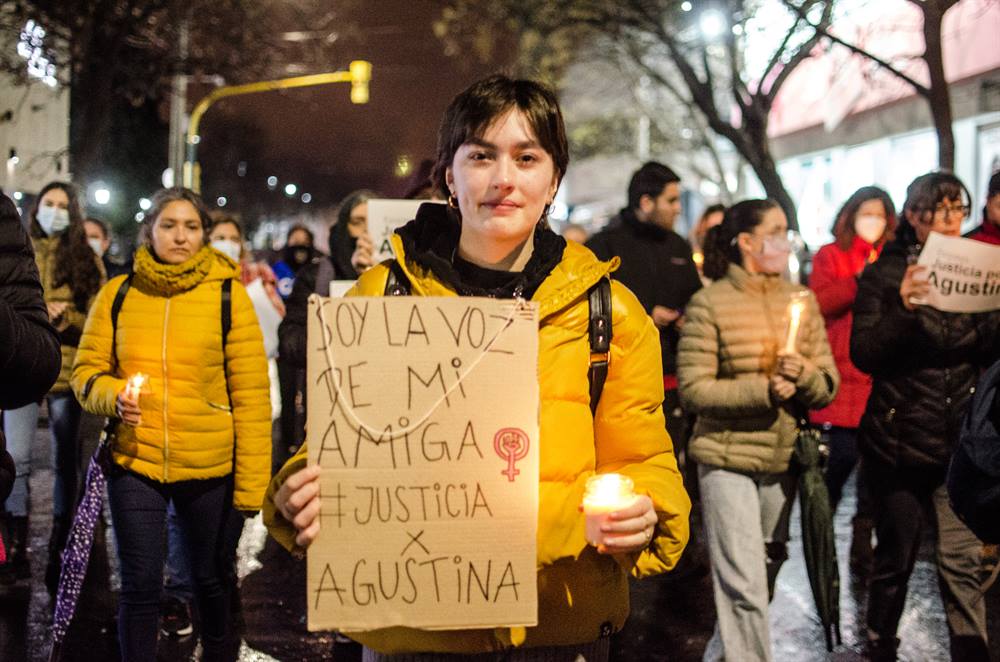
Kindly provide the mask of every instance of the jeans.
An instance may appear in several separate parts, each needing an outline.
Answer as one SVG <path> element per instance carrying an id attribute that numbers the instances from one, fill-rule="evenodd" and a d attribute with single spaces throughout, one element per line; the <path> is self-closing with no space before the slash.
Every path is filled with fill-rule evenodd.
<path id="1" fill-rule="evenodd" d="M 168 507 L 167 522 L 167 552 L 164 576 L 164 593 L 189 604 L 195 592 L 187 537 L 173 503 Z M 237 580 L 235 566 L 238 543 L 243 531 L 244 517 L 230 506 L 220 539 L 220 545 L 217 551 L 223 580 L 227 582 L 228 590 L 235 590 Z"/>
<path id="2" fill-rule="evenodd" d="M 173 504 L 186 537 L 202 625 L 201 637 L 205 660 L 221 660 L 230 646 L 228 590 L 216 551 L 220 545 L 226 517 L 232 509 L 232 476 L 162 484 L 115 465 L 109 477 L 109 496 L 120 561 L 122 584 L 118 618 L 119 640 L 123 662 L 155 660 L 164 560 L 164 533 L 168 503 Z"/>
<path id="3" fill-rule="evenodd" d="M 787 474 L 746 474 L 699 464 L 699 479 L 704 522 L 712 569 L 713 589 L 717 614 L 715 630 L 703 656 L 705 662 L 724 660 L 744 662 L 771 662 L 768 609 L 778 571 L 786 558 L 790 513 L 794 496 L 795 478 Z"/>
<path id="4" fill-rule="evenodd" d="M 16 468 L 16 476 L 12 491 L 5 502 L 5 510 L 11 515 L 17 517 L 26 517 L 29 513 L 29 499 L 30 493 L 29 480 L 31 469 L 31 449 L 38 420 L 39 404 L 31 403 L 20 408 L 3 412 L 3 425 L 8 451 L 14 460 Z"/>
<path id="5" fill-rule="evenodd" d="M 79 433 L 82 408 L 71 391 L 52 393 L 47 396 L 52 449 L 53 466 L 55 475 L 53 499 L 53 518 L 61 518 L 70 516 L 74 513 L 79 483 L 81 443 Z"/>
<path id="6" fill-rule="evenodd" d="M 869 593 L 867 624 L 869 639 L 894 639 L 905 604 L 908 581 L 915 563 L 925 523 L 929 523 L 937 529 L 936 548 L 940 591 L 951 641 L 952 659 L 964 662 L 988 661 L 985 602 L 979 593 L 982 544 L 957 517 L 950 507 L 940 471 L 925 472 L 886 467 L 868 461 L 863 465 L 873 497 L 876 517 L 877 544 Z"/>
<path id="7" fill-rule="evenodd" d="M 830 452 L 824 477 L 829 494 L 831 507 L 834 513 L 843 493 L 843 488 L 855 467 L 859 467 L 857 474 L 857 498 L 856 517 L 870 520 L 874 519 L 870 495 L 867 485 L 865 473 L 860 469 L 861 458 L 857 448 L 857 428 L 831 427 L 827 433 Z"/>

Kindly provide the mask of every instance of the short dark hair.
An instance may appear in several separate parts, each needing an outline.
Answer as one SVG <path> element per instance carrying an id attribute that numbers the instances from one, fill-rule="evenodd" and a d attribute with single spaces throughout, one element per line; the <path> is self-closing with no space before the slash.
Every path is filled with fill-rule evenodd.
<path id="1" fill-rule="evenodd" d="M 304 224 L 296 223 L 290 227 L 286 235 L 285 240 L 286 244 L 293 234 L 297 232 L 303 232 L 309 237 L 309 246 L 313 247 L 315 243 L 315 236 L 312 230 Z"/>
<path id="2" fill-rule="evenodd" d="M 208 235 L 218 226 L 227 224 L 232 225 L 236 228 L 239 236 L 241 240 L 245 238 L 243 226 L 239 220 L 233 215 L 220 210 L 215 210 L 210 213 L 211 225 L 208 231 Z"/>
<path id="3" fill-rule="evenodd" d="M 105 239 L 110 239 L 110 229 L 108 224 L 104 220 L 91 216 L 89 216 L 84 219 L 84 223 L 93 223 L 99 227 Z"/>
<path id="4" fill-rule="evenodd" d="M 445 198 L 450 196 L 445 171 L 450 167 L 459 148 L 473 138 L 481 137 L 491 124 L 510 110 L 515 108 L 524 114 L 540 145 L 552 157 L 559 181 L 565 174 L 569 160 L 569 151 L 562 114 L 554 92 L 543 84 L 526 79 L 512 79 L 499 73 L 472 84 L 452 100 L 444 114 L 439 130 L 436 162 L 433 173 L 433 180 Z"/>
<path id="5" fill-rule="evenodd" d="M 926 217 L 932 214 L 935 206 L 945 198 L 962 200 L 963 204 L 971 205 L 971 196 L 967 188 L 958 177 L 951 173 L 940 171 L 933 171 L 919 176 L 908 185 L 906 199 L 903 206 L 903 212 L 897 237 L 901 242 L 908 245 L 917 243 L 917 237 L 916 232 L 906 217 L 906 211 Z"/>
<path id="6" fill-rule="evenodd" d="M 831 230 L 836 244 L 843 250 L 848 250 L 853 242 L 855 237 L 854 220 L 861 205 L 870 200 L 880 200 L 884 207 L 886 215 L 886 228 L 883 234 L 883 243 L 892 239 L 898 223 L 895 207 L 888 193 L 884 190 L 875 186 L 867 186 L 859 189 L 850 196 L 838 212 Z"/>
<path id="7" fill-rule="evenodd" d="M 172 187 L 158 190 L 151 199 L 151 206 L 145 213 L 141 237 L 144 242 L 149 244 L 152 236 L 152 228 L 158 217 L 170 203 L 177 201 L 187 201 L 194 207 L 200 219 L 204 235 L 203 242 L 207 243 L 208 239 L 209 229 L 212 225 L 212 221 L 210 212 L 200 195 L 189 189 L 181 187 Z"/>
<path id="8" fill-rule="evenodd" d="M 659 196 L 669 183 L 680 183 L 680 177 L 669 167 L 660 163 L 651 161 L 644 164 L 633 174 L 628 187 L 628 208 L 634 210 L 639 208 L 641 198 L 645 195 L 655 198 Z"/>
<path id="9" fill-rule="evenodd" d="M 714 280 L 721 278 L 726 274 L 729 264 L 742 265 L 742 256 L 736 241 L 739 233 L 750 232 L 761 223 L 766 212 L 779 207 L 778 203 L 770 199 L 750 199 L 741 201 L 726 209 L 722 223 L 709 229 L 704 240 L 704 256 L 703 271 L 705 276 Z"/>

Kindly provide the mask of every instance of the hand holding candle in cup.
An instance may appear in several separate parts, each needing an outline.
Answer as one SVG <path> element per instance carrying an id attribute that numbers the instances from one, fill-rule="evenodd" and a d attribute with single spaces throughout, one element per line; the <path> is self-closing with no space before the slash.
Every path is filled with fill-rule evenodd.
<path id="1" fill-rule="evenodd" d="M 141 409 L 139 405 L 139 397 L 142 391 L 143 386 L 148 380 L 148 376 L 142 373 L 136 373 L 128 379 L 126 385 L 119 394 L 116 400 L 116 408 L 117 414 L 122 421 L 128 425 L 137 426 L 141 424 Z"/>
<path id="2" fill-rule="evenodd" d="M 638 551 L 646 547 L 652 539 L 657 519 L 651 500 L 648 496 L 634 494 L 632 479 L 622 475 L 611 473 L 592 476 L 587 481 L 581 509 L 585 516 L 585 536 L 588 543 L 596 547 L 599 553 L 624 553 Z"/>

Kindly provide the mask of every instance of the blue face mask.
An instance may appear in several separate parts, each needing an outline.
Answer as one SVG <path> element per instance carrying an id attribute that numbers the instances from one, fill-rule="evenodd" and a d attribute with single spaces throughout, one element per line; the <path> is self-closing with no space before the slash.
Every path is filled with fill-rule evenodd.
<path id="1" fill-rule="evenodd" d="M 52 206 L 43 206 L 38 209 L 36 217 L 39 224 L 45 233 L 50 236 L 61 234 L 67 229 L 70 223 L 70 219 L 68 210 Z"/>

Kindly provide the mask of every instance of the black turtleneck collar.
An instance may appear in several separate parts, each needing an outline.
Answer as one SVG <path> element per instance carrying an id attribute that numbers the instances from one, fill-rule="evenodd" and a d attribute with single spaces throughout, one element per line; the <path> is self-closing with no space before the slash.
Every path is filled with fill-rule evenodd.
<path id="1" fill-rule="evenodd" d="M 536 226 L 532 254 L 522 272 L 510 272 L 483 268 L 458 258 L 457 251 L 461 229 L 459 217 L 449 208 L 440 204 L 422 204 L 415 218 L 397 231 L 402 240 L 407 260 L 431 271 L 438 279 L 461 295 L 512 298 L 519 292 L 524 298 L 530 298 L 556 265 L 561 261 L 566 241 L 542 223 Z"/>

